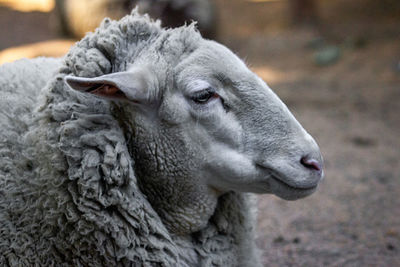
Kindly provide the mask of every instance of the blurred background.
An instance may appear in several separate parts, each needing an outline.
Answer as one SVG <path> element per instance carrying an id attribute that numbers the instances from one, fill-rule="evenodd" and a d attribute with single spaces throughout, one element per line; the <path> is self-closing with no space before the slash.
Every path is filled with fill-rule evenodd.
<path id="1" fill-rule="evenodd" d="M 0 64 L 22 57 L 46 56 L 62 56 L 76 40 L 95 27 L 104 16 L 118 18 L 127 13 L 134 5 L 139 4 L 141 10 L 164 20 L 163 24 L 171 27 L 179 25 L 186 21 L 197 20 L 199 28 L 204 36 L 222 42 L 240 56 L 283 100 L 302 124 L 318 142 L 325 159 L 325 179 L 315 194 L 303 200 L 288 202 L 269 195 L 259 196 L 258 245 L 262 250 L 265 266 L 400 266 L 400 0 L 175 0 L 0 0 Z"/>

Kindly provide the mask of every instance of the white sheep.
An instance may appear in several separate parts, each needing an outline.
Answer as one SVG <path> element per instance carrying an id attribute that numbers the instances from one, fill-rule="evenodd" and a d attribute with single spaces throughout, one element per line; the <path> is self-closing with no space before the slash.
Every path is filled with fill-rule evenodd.
<path id="1" fill-rule="evenodd" d="M 271 193 L 286 199 L 298 199 L 314 192 L 322 176 L 322 159 L 316 142 L 300 125 L 276 95 L 229 50 L 216 42 L 203 39 L 193 25 L 167 30 L 160 28 L 159 23 L 133 12 L 119 21 L 105 20 L 95 33 L 89 34 L 74 46 L 63 59 L 44 59 L 25 60 L 3 65 L 0 72 L 0 266 L 260 266 L 260 258 L 254 243 L 255 231 L 254 199 L 246 192 Z"/>

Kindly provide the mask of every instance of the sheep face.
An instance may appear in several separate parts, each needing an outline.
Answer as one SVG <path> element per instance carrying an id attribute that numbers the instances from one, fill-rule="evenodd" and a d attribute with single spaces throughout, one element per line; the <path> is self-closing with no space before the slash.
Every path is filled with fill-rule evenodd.
<path id="1" fill-rule="evenodd" d="M 151 56 L 143 56 L 143 60 L 138 60 L 126 71 L 93 78 L 66 77 L 66 82 L 74 89 L 116 101 L 120 111 L 117 115 L 125 130 L 130 151 L 135 160 L 137 171 L 142 189 L 166 220 L 177 223 L 176 217 L 181 215 L 185 217 L 196 216 L 195 221 L 203 221 L 211 215 L 219 194 L 232 190 L 242 192 L 271 193 L 288 200 L 298 199 L 314 192 L 323 175 L 321 154 L 315 141 L 301 126 L 281 101 L 264 82 L 247 68 L 244 63 L 225 47 L 215 42 L 202 40 L 196 49 L 173 64 L 165 58 L 152 64 L 145 63 Z M 195 230 L 202 226 L 191 221 L 186 223 L 191 230 Z M 173 203 L 175 211 L 168 205 Z M 179 223 L 186 220 L 181 217 Z"/>

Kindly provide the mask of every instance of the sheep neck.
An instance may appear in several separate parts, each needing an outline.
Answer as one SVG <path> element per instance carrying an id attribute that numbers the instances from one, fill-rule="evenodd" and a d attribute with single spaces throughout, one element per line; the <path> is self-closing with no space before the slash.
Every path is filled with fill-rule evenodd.
<path id="1" fill-rule="evenodd" d="M 127 134 L 132 136 L 127 136 L 129 150 L 135 161 L 135 171 L 137 175 L 140 188 L 143 192 L 154 209 L 158 214 L 166 227 L 171 233 L 178 235 L 183 235 L 196 232 L 206 227 L 210 219 L 213 215 L 218 202 L 218 196 L 221 194 L 207 185 L 200 182 L 199 177 L 191 177 L 190 174 L 194 172 L 190 169 L 196 167 L 196 159 L 191 156 L 188 156 L 187 149 L 184 145 L 180 146 L 172 136 L 161 134 L 158 130 L 154 128 L 154 122 L 147 122 L 136 117 L 135 121 L 135 125 L 127 125 L 128 120 L 124 120 L 123 126 Z"/>
<path id="2" fill-rule="evenodd" d="M 146 196 L 152 206 L 159 215 L 164 224 L 171 233 L 179 235 L 189 234 L 201 230 L 207 225 L 210 218 L 214 213 L 218 200 L 218 196 L 217 192 L 207 186 L 191 183 L 192 179 L 188 177 L 172 175 L 166 176 L 169 171 L 165 168 L 157 169 L 157 167 L 153 168 L 146 168 L 149 164 L 144 164 L 143 157 L 135 159 L 139 185 L 141 189 Z M 158 175 L 158 171 L 164 171 L 164 174 Z"/>
<path id="3" fill-rule="evenodd" d="M 156 189 L 148 187 L 142 187 L 141 185 L 142 190 L 148 198 L 149 201 L 160 217 L 169 232 L 175 235 L 185 235 L 193 233 L 203 229 L 206 227 L 215 210 L 217 203 L 217 196 L 213 197 L 211 193 L 205 193 L 199 194 L 199 190 L 195 192 L 188 192 L 189 190 L 180 189 L 180 191 L 185 193 L 177 197 L 175 193 L 171 195 L 163 195 L 156 193 Z M 196 199 L 191 198 L 196 194 Z"/>

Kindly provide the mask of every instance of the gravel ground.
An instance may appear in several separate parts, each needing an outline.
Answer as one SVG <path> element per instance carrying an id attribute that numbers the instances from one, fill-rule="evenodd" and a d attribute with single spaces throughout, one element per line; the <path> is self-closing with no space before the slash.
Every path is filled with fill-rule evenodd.
<path id="1" fill-rule="evenodd" d="M 325 178 L 316 194 L 303 200 L 288 202 L 269 195 L 259 196 L 259 212 L 258 243 L 263 253 L 263 260 L 266 266 L 400 266 L 400 56 L 400 10 L 373 5 L 371 0 L 355 0 L 345 5 L 345 0 L 330 1 L 320 0 L 320 13 L 323 23 L 314 28 L 290 28 L 287 22 L 287 4 L 283 1 L 264 3 L 250 3 L 243 0 L 216 0 L 220 15 L 219 40 L 231 48 L 253 68 L 285 102 L 303 125 L 315 138 L 320 146 L 325 159 Z M 0 49 L 28 42 L 47 40 L 58 36 L 49 29 L 48 21 L 49 15 L 42 13 L 20 13 L 0 7 Z M 335 64 L 322 67 L 315 64 L 313 56 L 328 44 L 338 48 L 341 53 Z"/>

